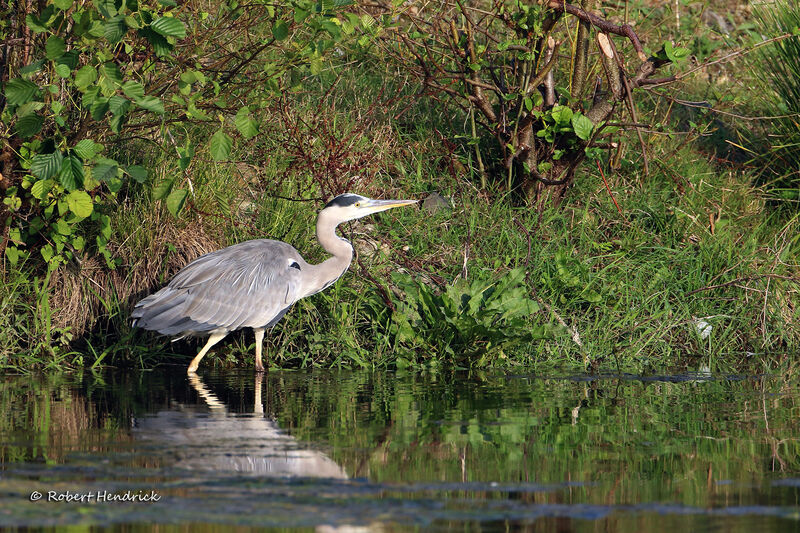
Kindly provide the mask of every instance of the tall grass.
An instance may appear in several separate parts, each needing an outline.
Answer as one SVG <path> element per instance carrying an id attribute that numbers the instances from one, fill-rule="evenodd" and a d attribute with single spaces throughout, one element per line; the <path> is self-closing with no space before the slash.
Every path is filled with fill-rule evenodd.
<path id="1" fill-rule="evenodd" d="M 771 120 L 767 135 L 768 151 L 759 158 L 765 167 L 771 190 L 779 200 L 792 203 L 797 207 L 800 203 L 800 34 L 763 48 L 755 65 L 758 74 L 755 78 L 762 83 L 762 104 L 767 115 L 779 117 Z M 800 5 L 793 1 L 779 0 L 774 2 L 761 4 L 754 12 L 759 33 L 767 37 L 799 31 L 800 25 Z"/>

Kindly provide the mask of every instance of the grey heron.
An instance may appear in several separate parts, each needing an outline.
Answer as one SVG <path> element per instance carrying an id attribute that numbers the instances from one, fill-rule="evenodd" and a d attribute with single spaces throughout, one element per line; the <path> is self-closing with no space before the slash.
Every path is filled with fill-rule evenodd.
<path id="1" fill-rule="evenodd" d="M 206 353 L 229 333 L 242 328 L 252 328 L 255 334 L 255 368 L 263 372 L 262 347 L 265 330 L 274 326 L 298 299 L 318 293 L 332 284 L 348 269 L 353 257 L 353 245 L 336 234 L 336 227 L 342 223 L 400 206 L 415 204 L 418 200 L 376 200 L 346 192 L 329 201 L 317 216 L 316 235 L 319 245 L 333 256 L 316 265 L 307 263 L 294 247 L 284 242 L 266 239 L 250 240 L 201 256 L 180 270 L 164 288 L 138 302 L 131 315 L 134 326 L 173 336 L 209 336 L 207 341 L 188 367 L 188 374 L 194 374 Z"/>

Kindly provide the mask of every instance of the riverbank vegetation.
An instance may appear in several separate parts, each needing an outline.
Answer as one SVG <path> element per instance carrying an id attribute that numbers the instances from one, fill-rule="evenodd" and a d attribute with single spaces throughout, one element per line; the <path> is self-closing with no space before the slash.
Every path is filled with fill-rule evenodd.
<path id="1" fill-rule="evenodd" d="M 798 296 L 800 240 L 795 154 L 798 72 L 796 8 L 782 2 L 754 14 L 746 5 L 582 2 L 585 8 L 519 4 L 451 5 L 430 15 L 411 3 L 373 6 L 330 1 L 270 5 L 108 2 L 84 7 L 57 1 L 25 17 L 9 2 L 3 72 L 2 285 L 0 289 L 0 365 L 13 368 L 156 364 L 194 355 L 194 342 L 171 343 L 128 326 L 131 306 L 200 254 L 250 238 L 270 237 L 291 243 L 312 262 L 323 259 L 312 232 L 317 209 L 333 194 L 350 191 L 378 197 L 426 198 L 422 209 L 395 211 L 341 227 L 358 252 L 350 272 L 331 289 L 298 304 L 266 338 L 270 363 L 281 367 L 334 366 L 443 369 L 552 365 L 633 370 L 770 368 L 785 364 L 800 339 Z M 252 337 L 248 331 L 215 349 L 218 364 L 252 364 Z"/>

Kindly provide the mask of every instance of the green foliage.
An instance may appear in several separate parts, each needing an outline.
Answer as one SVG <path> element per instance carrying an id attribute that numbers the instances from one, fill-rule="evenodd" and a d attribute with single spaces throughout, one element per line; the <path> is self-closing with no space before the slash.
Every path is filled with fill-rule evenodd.
<path id="1" fill-rule="evenodd" d="M 770 121 L 764 136 L 769 148 L 764 155 L 756 155 L 756 159 L 763 164 L 774 200 L 800 205 L 800 131 L 797 118 L 800 113 L 800 36 L 797 31 L 800 26 L 800 6 L 795 2 L 782 0 L 777 2 L 761 5 L 754 11 L 758 36 L 774 37 L 786 33 L 795 33 L 792 37 L 781 40 L 761 49 L 754 67 L 758 74 L 754 77 L 761 85 L 760 102 L 764 115 L 778 117 Z M 760 143 L 749 131 L 745 134 L 752 139 L 752 145 Z"/>
<path id="2" fill-rule="evenodd" d="M 0 226 L 13 226 L 20 236 L 5 249 L 12 264 L 37 255 L 37 248 L 49 246 L 43 255 L 51 271 L 85 252 L 78 244 L 89 238 L 93 252 L 104 256 L 110 269 L 117 265 L 106 246 L 107 240 L 99 231 L 100 216 L 113 212 L 119 195 L 131 181 L 139 185 L 148 182 L 147 162 L 124 163 L 108 149 L 119 135 L 144 136 L 178 157 L 166 164 L 178 168 L 177 177 L 155 183 L 154 196 L 165 200 L 166 209 L 177 217 L 190 196 L 182 183 L 188 180 L 196 147 L 206 147 L 213 161 L 228 161 L 235 143 L 252 141 L 259 135 L 259 113 L 286 89 L 287 73 L 319 71 L 328 51 L 343 38 L 337 13 L 344 1 L 322 6 L 312 0 L 256 6 L 245 14 L 239 4 L 222 2 L 212 7 L 171 2 L 145 3 L 106 0 L 84 4 L 55 0 L 31 6 L 25 20 L 29 34 L 12 35 L 12 27 L 0 25 L 0 37 L 24 39 L 31 50 L 28 65 L 10 63 L 10 80 L 3 86 L 4 103 L 1 120 L 12 134 L 9 140 L 15 164 L 2 171 L 14 179 L 11 187 L 4 187 Z M 209 135 L 214 113 L 221 120 L 221 127 Z M 124 155 L 125 147 L 118 145 L 113 152 Z M 254 47 L 250 39 L 258 35 L 261 43 Z M 270 28 L 278 43 L 265 37 Z M 347 19 L 351 30 L 361 21 Z M 235 26 L 236 37 L 226 33 Z M 235 105 L 246 99 L 249 106 Z"/>
<path id="3" fill-rule="evenodd" d="M 406 275 L 396 273 L 393 278 L 404 297 L 395 301 L 396 310 L 392 313 L 388 329 L 396 347 L 416 352 L 416 359 L 397 359 L 398 367 L 416 364 L 440 364 L 444 361 L 467 367 L 485 367 L 507 358 L 505 351 L 517 345 L 544 337 L 544 329 L 531 326 L 531 315 L 539 310 L 538 304 L 530 298 L 529 291 L 524 282 L 524 270 L 515 268 L 497 279 L 477 277 L 470 281 L 460 280 L 440 292 Z"/>

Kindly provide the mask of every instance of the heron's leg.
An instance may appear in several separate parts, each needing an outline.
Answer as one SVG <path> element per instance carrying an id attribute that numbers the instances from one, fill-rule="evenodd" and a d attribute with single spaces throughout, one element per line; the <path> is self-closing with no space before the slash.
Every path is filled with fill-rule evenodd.
<path id="1" fill-rule="evenodd" d="M 255 334 L 255 369 L 259 372 L 263 372 L 264 368 L 262 360 L 262 355 L 263 341 L 265 333 L 265 328 L 254 328 L 253 330 Z"/>
<path id="2" fill-rule="evenodd" d="M 198 367 L 200 362 L 207 352 L 212 347 L 226 336 L 227 332 L 221 333 L 213 333 L 209 336 L 208 340 L 202 349 L 192 361 L 188 368 L 187 374 L 194 374 Z"/>

